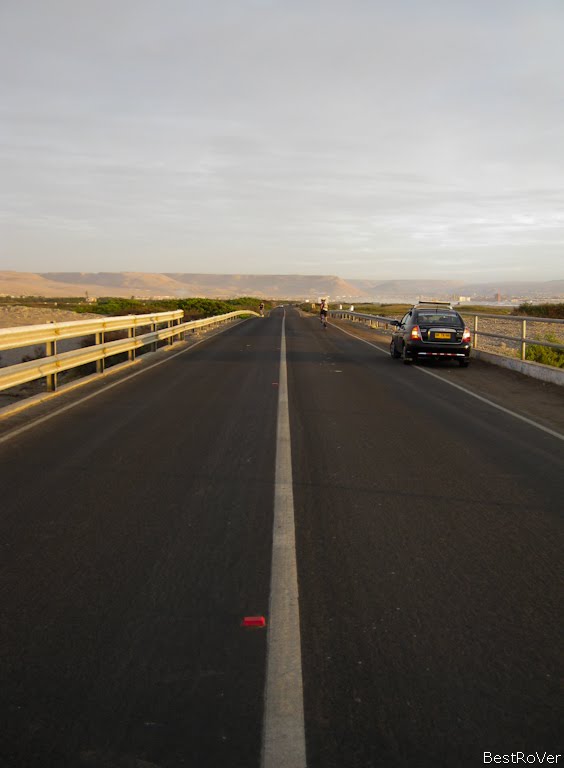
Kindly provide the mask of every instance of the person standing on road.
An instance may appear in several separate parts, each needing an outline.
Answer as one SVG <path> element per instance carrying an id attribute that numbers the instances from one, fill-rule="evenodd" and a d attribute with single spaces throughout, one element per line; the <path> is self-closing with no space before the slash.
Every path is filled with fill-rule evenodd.
<path id="1" fill-rule="evenodd" d="M 259 312 L 261 317 L 264 317 L 264 302 L 261 301 L 259 305 Z"/>
<path id="2" fill-rule="evenodd" d="M 326 328 L 327 324 L 327 316 L 329 307 L 328 303 L 328 299 L 326 297 L 321 299 L 320 306 L 320 321 Z"/>

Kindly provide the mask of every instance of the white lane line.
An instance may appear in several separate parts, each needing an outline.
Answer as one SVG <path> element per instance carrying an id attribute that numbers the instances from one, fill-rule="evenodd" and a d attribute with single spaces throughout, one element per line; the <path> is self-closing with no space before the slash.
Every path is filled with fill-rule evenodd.
<path id="1" fill-rule="evenodd" d="M 272 566 L 268 632 L 264 719 L 261 768 L 306 768 L 306 759 L 299 605 L 295 537 L 293 490 L 286 356 L 285 314 L 282 323 L 276 453 Z"/>
<path id="2" fill-rule="evenodd" d="M 163 359 L 146 366 L 135 372 L 116 381 L 106 385 L 92 393 L 83 397 L 76 401 L 61 407 L 18 428 L 13 429 L 0 437 L 0 444 L 20 435 L 33 428 L 47 421 L 112 389 L 138 376 L 175 358 L 190 351 L 197 346 L 226 331 L 235 326 L 228 326 L 209 336 L 203 338 L 184 349 L 175 353 L 170 353 Z M 60 392 L 61 396 L 72 389 L 70 388 Z M 246 318 L 240 322 L 247 322 Z M 78 381 L 77 386 L 83 384 Z M 115 371 L 118 376 L 120 371 Z M 47 403 L 47 399 L 43 401 Z"/>
<path id="3" fill-rule="evenodd" d="M 473 397 L 478 400 L 487 404 L 494 408 L 514 417 L 560 440 L 564 441 L 564 435 L 561 434 L 534 421 L 513 411 L 495 403 L 484 397 L 472 392 L 453 382 L 447 381 L 431 371 L 421 368 L 417 368 L 420 372 L 431 376 Z"/>
<path id="4" fill-rule="evenodd" d="M 453 387 L 466 394 L 496 409 L 544 432 L 564 442 L 564 435 L 542 425 L 516 412 L 506 408 L 453 382 L 447 380 L 425 368 L 415 367 L 415 370 L 433 377 L 447 385 Z M 337 328 L 344 333 L 371 346 L 381 352 L 389 355 L 389 351 L 382 348 L 362 338 L 351 333 L 336 325 L 331 326 Z"/>

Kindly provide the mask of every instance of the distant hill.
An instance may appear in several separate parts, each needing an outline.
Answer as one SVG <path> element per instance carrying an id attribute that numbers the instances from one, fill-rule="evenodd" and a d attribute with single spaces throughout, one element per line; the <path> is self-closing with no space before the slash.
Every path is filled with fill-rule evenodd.
<path id="1" fill-rule="evenodd" d="M 108 296 L 150 298 L 171 297 L 233 298 L 244 295 L 276 299 L 316 300 L 321 296 L 328 296 L 332 302 L 359 303 L 366 301 L 392 302 L 397 301 L 412 302 L 419 298 L 454 299 L 463 296 L 476 300 L 494 299 L 498 293 L 505 298 L 540 300 L 550 298 L 564 300 L 564 280 L 544 281 L 507 281 L 469 282 L 450 280 L 346 280 L 330 275 L 269 275 L 123 272 L 54 272 L 36 273 L 9 271 L 0 271 L 0 294 L 18 296 L 30 295 L 52 297 Z"/>
<path id="2" fill-rule="evenodd" d="M 89 296 L 150 297 L 179 297 L 232 298 L 244 295 L 280 299 L 316 300 L 322 295 L 345 299 L 369 300 L 369 296 L 349 282 L 336 276 L 312 275 L 253 275 L 186 273 L 101 272 L 97 273 L 69 272 L 28 273 L 24 272 L 0 272 L 0 294 L 16 295 L 36 295 L 50 297 L 84 296 L 87 291 Z"/>

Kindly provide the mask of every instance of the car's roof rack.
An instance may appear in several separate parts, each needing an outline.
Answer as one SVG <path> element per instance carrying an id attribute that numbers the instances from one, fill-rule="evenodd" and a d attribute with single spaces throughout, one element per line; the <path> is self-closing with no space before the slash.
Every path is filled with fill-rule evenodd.
<path id="1" fill-rule="evenodd" d="M 427 307 L 448 308 L 452 308 L 451 302 L 447 301 L 419 300 L 416 306 L 419 307 Z"/>

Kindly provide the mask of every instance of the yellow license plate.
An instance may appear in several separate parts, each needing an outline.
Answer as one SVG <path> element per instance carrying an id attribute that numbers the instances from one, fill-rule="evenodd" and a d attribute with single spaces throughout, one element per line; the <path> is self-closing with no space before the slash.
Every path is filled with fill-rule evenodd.
<path id="1" fill-rule="evenodd" d="M 451 338 L 451 334 L 449 333 L 442 333 L 438 332 L 436 333 L 435 334 L 435 338 L 440 339 L 449 339 Z"/>

